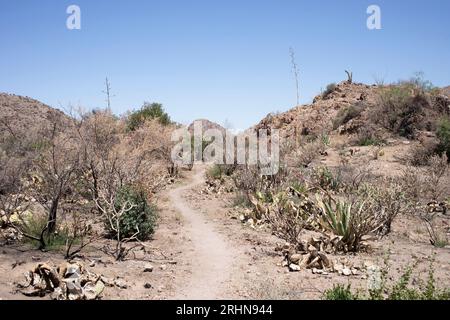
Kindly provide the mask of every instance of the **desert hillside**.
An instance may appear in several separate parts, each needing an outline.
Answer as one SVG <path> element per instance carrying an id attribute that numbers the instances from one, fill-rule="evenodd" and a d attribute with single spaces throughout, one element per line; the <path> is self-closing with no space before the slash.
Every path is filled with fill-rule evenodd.
<path id="1" fill-rule="evenodd" d="M 51 126 L 52 119 L 59 117 L 59 118 L 63 118 L 67 117 L 64 113 L 56 109 L 50 107 L 38 101 L 28 97 L 3 93 L 0 93 L 0 114 L 2 115 L 1 120 L 3 125 L 0 128 L 0 134 L 3 138 L 5 135 L 5 130 L 9 130 L 11 129 L 20 133 L 31 132 L 44 128 L 47 128 Z"/>
<path id="2" fill-rule="evenodd" d="M 347 298 L 376 299 L 424 298 L 447 299 L 447 285 L 450 280 L 449 228 L 450 178 L 448 161 L 450 100 L 443 89 L 428 88 L 417 81 L 405 81 L 385 86 L 344 82 L 332 84 L 311 103 L 262 119 L 253 129 L 281 130 L 280 169 L 274 176 L 261 175 L 258 166 L 231 164 L 180 165 L 173 163 L 171 133 L 180 126 L 173 123 L 161 104 L 147 104 L 121 118 L 103 110 L 70 116 L 29 98 L 1 94 L 0 213 L 1 217 L 0 240 L 0 297 L 8 299 L 212 299 L 333 299 L 344 290 Z M 226 130 L 216 123 L 202 119 L 203 129 Z M 397 289 L 400 281 L 407 281 L 412 289 Z M 367 284 L 374 281 L 375 291 L 366 291 Z M 378 278 L 389 273 L 385 281 Z"/>

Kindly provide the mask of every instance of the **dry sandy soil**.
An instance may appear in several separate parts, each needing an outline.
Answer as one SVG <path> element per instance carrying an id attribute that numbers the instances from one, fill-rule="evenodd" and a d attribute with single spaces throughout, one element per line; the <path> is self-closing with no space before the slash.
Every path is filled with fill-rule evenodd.
<path id="1" fill-rule="evenodd" d="M 274 248 L 282 242 L 265 229 L 258 230 L 242 224 L 236 217 L 236 210 L 232 208 L 233 194 L 214 195 L 203 192 L 205 167 L 200 165 L 191 172 L 185 172 L 181 182 L 168 188 L 159 195 L 160 219 L 159 226 L 153 240 L 146 243 L 146 253 L 138 252 L 135 259 L 117 263 L 99 250 L 100 244 L 90 248 L 79 258 L 89 270 L 112 279 L 118 277 L 123 279 L 128 288 L 107 287 L 102 295 L 104 299 L 320 299 L 324 291 L 336 283 L 352 283 L 353 287 L 365 289 L 366 277 L 363 265 L 367 263 L 382 265 L 386 252 L 390 252 L 391 275 L 396 276 L 416 258 L 419 262 L 415 272 L 426 276 L 432 254 L 437 253 L 435 262 L 436 276 L 440 284 L 450 284 L 450 252 L 448 248 L 437 249 L 428 244 L 424 232 L 419 223 L 410 217 L 398 219 L 394 225 L 394 232 L 383 240 L 371 243 L 372 251 L 355 255 L 330 255 L 334 261 L 358 267 L 362 270 L 357 275 L 345 276 L 334 273 L 324 275 L 314 274 L 309 270 L 290 272 L 281 265 L 283 258 Z M 0 250 L 0 299 L 29 299 L 16 291 L 16 284 L 22 282 L 24 273 L 32 268 L 38 261 L 58 264 L 63 262 L 61 253 L 53 252 L 44 253 L 21 246 L 2 246 Z M 148 263 L 154 267 L 152 272 L 143 272 Z"/>

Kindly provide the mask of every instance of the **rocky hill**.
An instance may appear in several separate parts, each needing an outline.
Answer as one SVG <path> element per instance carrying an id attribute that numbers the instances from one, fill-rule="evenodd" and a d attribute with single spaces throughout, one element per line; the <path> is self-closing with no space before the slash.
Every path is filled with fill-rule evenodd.
<path id="1" fill-rule="evenodd" d="M 374 102 L 376 94 L 377 87 L 361 84 L 342 82 L 336 86 L 332 92 L 316 96 L 312 104 L 298 106 L 286 112 L 278 114 L 270 114 L 257 125 L 255 129 L 262 129 L 271 128 L 280 129 L 282 136 L 287 138 L 302 135 L 318 134 L 332 127 L 332 121 L 341 109 L 362 102 Z"/>
<path id="2" fill-rule="evenodd" d="M 2 93 L 0 93 L 0 136 L 3 136 L 7 132 L 13 132 L 17 134 L 35 132 L 40 129 L 45 128 L 51 125 L 51 121 L 54 117 L 61 118 L 66 118 L 67 116 L 62 112 L 31 98 L 22 96 Z"/>
<path id="3" fill-rule="evenodd" d="M 206 119 L 197 119 L 190 124 L 188 128 L 189 132 L 193 133 L 194 129 L 194 124 L 197 123 L 201 123 L 203 131 L 203 133 L 208 130 L 211 129 L 216 129 L 222 132 L 225 132 L 226 130 L 224 127 L 216 123 Z"/>
<path id="4" fill-rule="evenodd" d="M 355 133 L 361 128 L 370 124 L 369 117 L 375 118 L 383 115 L 374 113 L 374 108 L 380 104 L 380 94 L 383 89 L 391 90 L 395 86 L 385 86 L 369 85 L 344 81 L 335 86 L 330 90 L 315 97 L 312 104 L 298 106 L 284 113 L 270 114 L 256 125 L 254 129 L 280 129 L 281 136 L 286 139 L 297 139 L 308 136 L 317 136 L 325 132 L 346 133 L 351 134 Z M 410 110 L 414 119 L 409 120 L 416 122 L 424 121 L 423 127 L 429 126 L 432 121 L 443 114 L 450 114 L 450 87 L 442 89 L 442 93 L 434 96 L 428 95 L 428 102 L 419 110 Z M 382 130 L 381 124 L 375 124 L 375 130 Z M 343 122 L 336 121 L 343 117 L 348 117 Z M 346 110 L 351 110 L 351 114 Z"/>

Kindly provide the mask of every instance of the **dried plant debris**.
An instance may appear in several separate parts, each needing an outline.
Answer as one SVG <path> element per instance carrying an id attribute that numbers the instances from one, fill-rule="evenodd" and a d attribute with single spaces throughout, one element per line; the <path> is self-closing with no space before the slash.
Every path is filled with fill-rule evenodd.
<path id="1" fill-rule="evenodd" d="M 26 296 L 33 297 L 44 297 L 48 295 L 52 300 L 93 300 L 100 299 L 106 285 L 112 286 L 116 284 L 116 279 L 113 283 L 104 277 L 91 272 L 85 269 L 80 262 L 63 264 L 59 266 L 50 265 L 49 263 L 40 263 L 32 270 L 25 274 L 25 284 L 18 284 L 18 291 Z M 122 283 L 119 287 L 122 288 L 127 286 Z"/>

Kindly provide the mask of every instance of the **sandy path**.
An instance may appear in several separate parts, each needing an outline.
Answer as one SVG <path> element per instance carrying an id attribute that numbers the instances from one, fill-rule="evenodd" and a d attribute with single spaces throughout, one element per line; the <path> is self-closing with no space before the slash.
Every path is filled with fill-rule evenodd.
<path id="1" fill-rule="evenodd" d="M 194 300 L 207 299 L 225 299 L 224 295 L 226 290 L 226 281 L 230 278 L 233 259 L 233 249 L 214 229 L 213 223 L 207 220 L 202 213 L 191 208 L 182 195 L 187 191 L 196 187 L 204 183 L 204 167 L 195 168 L 194 174 L 188 184 L 169 191 L 169 198 L 174 208 L 181 213 L 183 218 L 187 237 L 190 239 L 191 250 L 189 253 L 189 258 L 192 268 L 190 278 L 185 286 L 179 288 L 172 299 L 190 299 Z"/>

